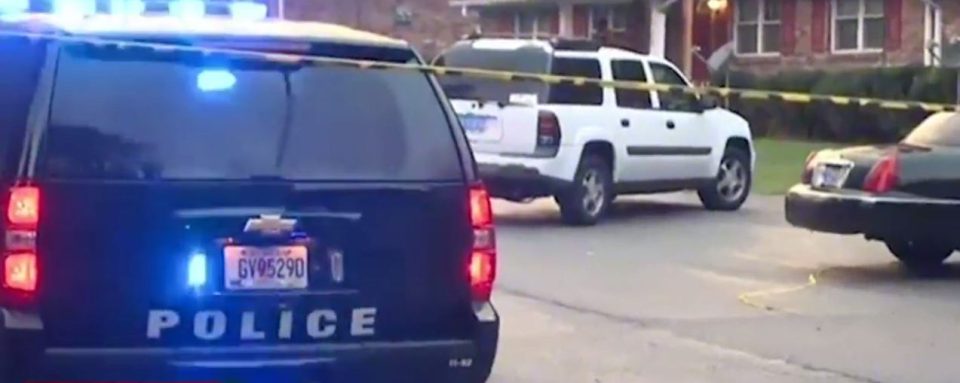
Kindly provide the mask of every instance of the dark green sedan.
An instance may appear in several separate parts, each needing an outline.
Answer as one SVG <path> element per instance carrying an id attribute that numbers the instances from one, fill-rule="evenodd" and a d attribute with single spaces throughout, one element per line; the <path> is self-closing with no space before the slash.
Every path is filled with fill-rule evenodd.
<path id="1" fill-rule="evenodd" d="M 927 270 L 940 266 L 952 253 L 960 248 L 960 145 L 960 114 L 944 112 L 931 115 L 921 123 L 902 141 L 893 145 L 860 146 L 814 152 L 808 157 L 801 183 L 793 187 L 785 197 L 786 219 L 791 225 L 820 232 L 863 235 L 866 239 L 883 241 L 894 256 L 910 269 Z"/>

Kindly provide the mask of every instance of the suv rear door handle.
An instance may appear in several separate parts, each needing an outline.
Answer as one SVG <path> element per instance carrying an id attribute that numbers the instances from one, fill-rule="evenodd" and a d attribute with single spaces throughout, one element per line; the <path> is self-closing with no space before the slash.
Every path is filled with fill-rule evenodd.
<path id="1" fill-rule="evenodd" d="M 623 119 L 621 119 L 620 122 L 621 126 L 625 128 L 630 126 L 630 120 L 625 118 Z"/>
<path id="2" fill-rule="evenodd" d="M 669 120 L 666 123 L 666 127 L 669 129 L 674 129 L 676 126 L 674 122 L 675 121 Z"/>

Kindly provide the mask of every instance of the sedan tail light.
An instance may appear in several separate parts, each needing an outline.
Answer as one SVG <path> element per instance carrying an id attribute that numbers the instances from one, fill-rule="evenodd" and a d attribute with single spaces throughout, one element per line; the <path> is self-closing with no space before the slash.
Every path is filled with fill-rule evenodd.
<path id="1" fill-rule="evenodd" d="M 469 211 L 471 224 L 473 232 L 473 241 L 468 263 L 467 270 L 473 301 L 480 302 L 489 301 L 496 276 L 496 262 L 497 254 L 492 209 L 489 194 L 484 186 L 478 184 L 470 188 L 469 195 Z"/>
<path id="2" fill-rule="evenodd" d="M 812 183 L 812 177 L 815 163 L 814 165 L 813 161 L 819 152 L 820 151 L 811 151 L 806 158 L 804 165 L 803 172 L 801 177 L 801 181 L 806 184 Z"/>
<path id="3" fill-rule="evenodd" d="M 895 153 L 882 158 L 875 164 L 866 177 L 863 187 L 864 190 L 874 193 L 884 193 L 892 190 L 898 185 L 900 176 L 900 163 L 899 158 Z"/>

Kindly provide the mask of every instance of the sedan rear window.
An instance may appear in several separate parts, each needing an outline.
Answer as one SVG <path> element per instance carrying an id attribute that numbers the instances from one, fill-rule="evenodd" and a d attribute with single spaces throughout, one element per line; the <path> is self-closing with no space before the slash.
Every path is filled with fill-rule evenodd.
<path id="1" fill-rule="evenodd" d="M 245 179 L 261 178 L 312 181 L 389 181 L 456 180 L 462 177 L 451 126 L 439 99 L 427 76 L 417 72 L 365 70 L 343 67 L 275 64 L 264 62 L 193 57 L 149 51 L 121 51 L 85 46 L 67 47 L 61 57 L 51 115 L 40 166 L 43 175 L 50 178 L 146 180 Z M 411 52 L 406 60 L 415 60 Z"/>
<path id="2" fill-rule="evenodd" d="M 930 116 L 918 125 L 903 141 L 904 143 L 923 146 L 960 146 L 960 114 L 956 113 L 937 113 Z"/>

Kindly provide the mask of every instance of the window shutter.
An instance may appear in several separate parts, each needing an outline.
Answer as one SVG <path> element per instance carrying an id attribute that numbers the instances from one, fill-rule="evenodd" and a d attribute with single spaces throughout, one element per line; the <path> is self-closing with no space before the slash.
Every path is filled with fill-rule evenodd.
<path id="1" fill-rule="evenodd" d="M 812 0 L 811 35 L 811 46 L 813 51 L 817 53 L 826 52 L 828 48 L 829 36 L 829 5 L 828 0 Z"/>
<path id="2" fill-rule="evenodd" d="M 901 48 L 902 20 L 902 0 L 885 0 L 885 7 L 886 30 L 885 41 L 885 46 L 887 50 L 897 50 Z"/>
<path id="3" fill-rule="evenodd" d="M 559 32 L 560 18 L 559 9 L 551 9 L 550 22 L 550 33 L 558 36 Z"/>
<path id="4" fill-rule="evenodd" d="M 581 5 L 573 5 L 573 28 L 574 36 L 582 37 L 586 37 L 590 35 L 589 26 L 589 19 L 590 15 L 587 6 Z"/>
<path id="5" fill-rule="evenodd" d="M 781 53 L 784 55 L 791 55 L 795 53 L 796 45 L 796 24 L 797 0 L 782 0 L 781 9 Z"/>

